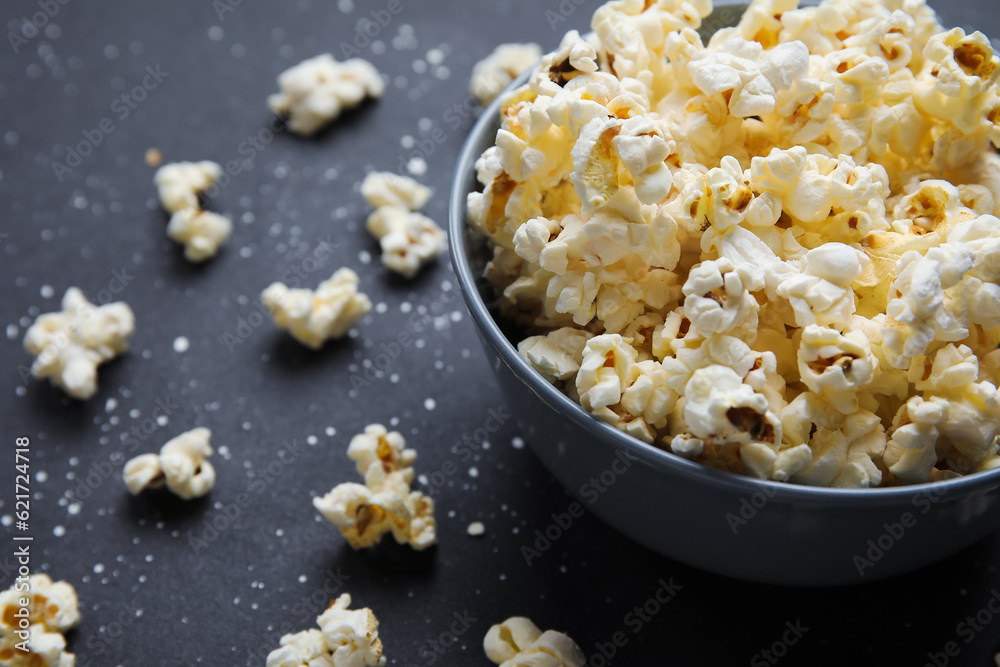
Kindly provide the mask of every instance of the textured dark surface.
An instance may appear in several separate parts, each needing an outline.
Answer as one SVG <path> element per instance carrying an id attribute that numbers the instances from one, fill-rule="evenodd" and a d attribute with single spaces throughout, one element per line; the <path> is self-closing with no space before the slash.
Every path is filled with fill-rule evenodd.
<path id="1" fill-rule="evenodd" d="M 566 28 L 585 28 L 595 3 L 521 2 L 437 2 L 409 0 L 361 53 L 393 80 L 381 102 L 364 106 L 312 141 L 280 133 L 257 151 L 251 168 L 235 177 L 210 206 L 235 220 L 234 234 L 215 261 L 193 268 L 164 234 L 166 215 L 159 209 L 144 152 L 156 146 L 167 160 L 242 158 L 269 118 L 265 101 L 280 70 L 326 50 L 340 57 L 359 20 L 388 3 L 300 2 L 239 4 L 220 16 L 208 0 L 105 2 L 68 1 L 44 30 L 14 51 L 6 37 L 0 48 L 0 296 L 2 403 L 0 410 L 0 515 L 13 512 L 13 438 L 31 437 L 33 568 L 74 583 L 82 600 L 83 622 L 68 638 L 80 665 L 258 665 L 282 632 L 313 627 L 312 602 L 345 591 L 377 612 L 390 665 L 486 665 L 480 643 L 489 625 L 516 613 L 570 633 L 597 666 L 605 663 L 595 649 L 621 631 L 628 641 L 612 662 L 620 665 L 769 664 L 756 654 L 781 639 L 788 622 L 809 628 L 782 660 L 788 664 L 923 664 L 953 641 L 960 652 L 948 665 L 989 665 L 1000 648 L 1000 616 L 973 632 L 958 624 L 984 609 L 999 587 L 1000 534 L 926 570 L 873 585 L 811 590 L 755 586 L 705 574 L 643 550 L 585 514 L 528 566 L 520 550 L 572 502 L 521 443 L 494 384 L 444 258 L 411 284 L 394 279 L 377 262 L 377 245 L 360 226 L 368 210 L 355 187 L 367 168 L 397 171 L 414 155 L 428 163 L 421 179 L 445 195 L 456 156 L 469 127 L 466 86 L 473 63 L 502 41 L 535 41 L 552 48 Z M 418 451 L 417 469 L 433 484 L 441 545 L 421 554 L 388 544 L 356 554 L 312 508 L 310 498 L 356 476 L 344 452 L 348 439 L 368 423 L 391 421 Z M 99 394 L 87 403 L 70 401 L 46 383 L 21 381 L 18 368 L 31 364 L 20 343 L 26 326 L 39 313 L 55 310 L 65 288 L 76 284 L 93 298 L 103 289 L 120 288 L 115 271 L 128 282 L 119 294 L 137 313 L 131 353 L 101 368 Z M 311 287 L 342 265 L 356 269 L 377 308 L 356 328 L 357 336 L 313 354 L 255 315 L 255 297 L 271 281 L 300 273 Z M 134 452 L 155 451 L 168 438 L 197 425 L 212 427 L 219 481 L 209 498 L 187 504 L 159 494 L 131 498 L 120 480 L 120 463 Z M 995 1 L 934 2 L 946 24 L 971 25 L 1000 36 Z M 60 182 L 51 164 L 107 117 L 115 128 Z M 168 75 L 133 110 L 114 102 L 157 66 Z M 661 578 L 682 586 L 670 602 L 646 620 L 630 613 L 656 593 Z M 413 337 L 379 377 L 364 370 L 402 331 Z M 7 31 L 40 9 L 34 1 L 5 2 L 0 15 Z M 13 529 L 5 526 L 0 554 L 0 586 L 13 580 Z M 498 414 L 504 424 L 478 452 L 458 446 Z M 323 239 L 335 247 L 319 268 L 304 260 Z M 425 211 L 444 224 L 446 199 L 441 195 Z M 468 537 L 465 526 L 478 519 L 487 526 L 484 538 Z M 451 642 L 456 614 L 476 619 Z M 191 340 L 187 352 L 173 350 L 178 336 Z"/>

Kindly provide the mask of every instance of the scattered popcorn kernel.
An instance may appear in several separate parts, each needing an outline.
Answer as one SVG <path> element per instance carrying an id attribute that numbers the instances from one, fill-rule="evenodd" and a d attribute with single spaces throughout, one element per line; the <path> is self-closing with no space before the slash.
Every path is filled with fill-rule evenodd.
<path id="1" fill-rule="evenodd" d="M 538 63 L 542 55 L 541 47 L 533 43 L 499 44 L 490 55 L 476 63 L 473 68 L 469 87 L 469 91 L 478 99 L 481 105 L 485 107 L 519 75 Z"/>
<path id="2" fill-rule="evenodd" d="M 410 211 L 417 211 L 423 208 L 431 196 L 431 190 L 425 186 L 410 178 L 389 172 L 369 172 L 361 183 L 361 192 L 366 201 L 374 208 L 379 208 L 385 206 L 403 208 Z"/>
<path id="3" fill-rule="evenodd" d="M 211 433 L 209 429 L 201 427 L 184 433 L 168 441 L 161 449 L 159 455 L 143 454 L 130 460 L 124 465 L 123 474 L 127 488 L 132 495 L 137 495 L 147 488 L 158 488 L 165 485 L 171 492 L 186 500 L 206 495 L 214 485 L 216 477 L 214 467 L 207 459 L 213 452 L 210 442 Z"/>
<path id="4" fill-rule="evenodd" d="M 990 39 L 978 32 L 943 28 L 925 0 L 828 0 L 801 9 L 797 0 L 754 0 L 734 27 L 716 31 L 706 44 L 697 31 L 713 6 L 706 0 L 611 0 L 594 11 L 589 37 L 569 31 L 554 52 L 542 56 L 527 83 L 503 96 L 496 140 L 475 163 L 481 191 L 467 194 L 469 224 L 490 238 L 493 255 L 483 274 L 496 290 L 499 314 L 529 334 L 517 351 L 537 372 L 596 418 L 646 443 L 719 469 L 763 479 L 842 488 L 864 488 L 940 480 L 1000 466 L 1000 409 L 995 408 L 1000 377 L 1000 217 L 1000 60 Z"/>
<path id="5" fill-rule="evenodd" d="M 280 646 L 269 654 L 266 660 L 266 667 L 382 667 L 387 664 L 381 641 L 378 635 L 378 621 L 370 608 L 349 610 L 352 600 L 350 594 L 339 595 L 317 619 L 319 630 L 311 629 L 293 634 L 285 634 L 280 641 Z"/>
<path id="6" fill-rule="evenodd" d="M 199 196 L 214 185 L 223 172 L 221 166 L 211 161 L 187 162 L 170 163 L 159 168 L 154 177 L 154 181 L 158 188 L 161 205 L 171 214 L 188 209 L 201 209 Z"/>
<path id="7" fill-rule="evenodd" d="M 471 536 L 476 537 L 482 536 L 485 532 L 485 527 L 483 523 L 477 521 L 469 524 L 467 528 L 467 534 Z"/>
<path id="8" fill-rule="evenodd" d="M 356 106 L 368 97 L 379 98 L 384 90 L 384 84 L 378 71 L 368 62 L 362 59 L 353 59 L 338 63 L 330 54 L 323 54 L 304 61 L 282 73 L 277 79 L 281 92 L 268 97 L 268 105 L 274 113 L 290 116 L 289 128 L 295 133 L 307 136 L 312 135 L 334 120 L 345 110 Z"/>
<path id="9" fill-rule="evenodd" d="M 220 245 L 229 237 L 232 231 L 232 224 L 228 218 L 212 212 L 191 208 L 186 208 L 173 214 L 167 228 L 167 233 L 170 238 L 185 246 L 185 257 L 190 261 L 198 263 L 206 261 L 216 254 Z"/>
<path id="10" fill-rule="evenodd" d="M 389 269 L 407 278 L 413 278 L 423 266 L 437 258 L 446 248 L 446 235 L 434 221 L 423 215 L 397 206 L 381 206 L 370 215 L 366 225 L 369 232 L 379 240 L 382 251 L 382 262 Z"/>
<path id="11" fill-rule="evenodd" d="M 403 437 L 397 432 L 388 432 L 381 424 L 368 425 L 365 432 L 354 437 L 348 448 L 348 456 L 357 463 L 358 472 L 364 476 L 365 484 L 342 483 L 325 495 L 313 499 L 314 506 L 325 518 L 338 527 L 342 534 L 355 549 L 369 547 L 379 543 L 386 533 L 391 532 L 399 544 L 410 544 L 416 551 L 426 548 L 436 543 L 436 526 L 433 500 L 420 492 L 409 489 L 415 475 L 412 465 L 416 457 L 416 450 L 406 449 Z"/>
<path id="12" fill-rule="evenodd" d="M 48 378 L 72 397 L 82 400 L 91 398 L 97 390 L 97 366 L 128 349 L 128 339 L 134 328 L 134 314 L 126 303 L 118 302 L 95 306 L 87 301 L 81 290 L 72 286 L 66 292 L 61 303 L 62 311 L 40 315 L 26 333 L 24 343 L 25 349 L 36 357 L 31 369 L 33 377 Z"/>
<path id="13" fill-rule="evenodd" d="M 528 619 L 523 617 L 512 617 L 500 624 L 492 626 L 484 639 L 484 651 L 490 661 L 503 667 L 526 667 L 540 665 L 548 667 L 583 667 L 586 661 L 586 657 L 574 641 L 565 634 L 551 630 L 543 632 Z"/>
<path id="14" fill-rule="evenodd" d="M 359 278 L 351 269 L 341 268 L 335 272 L 331 278 L 321 283 L 315 291 L 302 288 L 291 289 L 279 282 L 272 283 L 262 294 L 262 300 L 278 327 L 287 330 L 300 342 L 313 349 L 319 349 L 326 340 L 341 338 L 359 320 L 371 310 L 371 302 L 365 294 L 358 292 Z"/>
<path id="15" fill-rule="evenodd" d="M 33 574 L 0 594 L 0 662 L 13 667 L 74 667 L 76 658 L 74 654 L 65 651 L 66 643 L 63 634 L 80 623 L 79 603 L 75 589 L 67 582 L 53 582 L 49 576 L 44 574 Z M 24 630 L 19 623 L 21 618 L 26 618 L 28 623 L 27 652 L 22 649 L 26 642 L 14 632 Z"/>

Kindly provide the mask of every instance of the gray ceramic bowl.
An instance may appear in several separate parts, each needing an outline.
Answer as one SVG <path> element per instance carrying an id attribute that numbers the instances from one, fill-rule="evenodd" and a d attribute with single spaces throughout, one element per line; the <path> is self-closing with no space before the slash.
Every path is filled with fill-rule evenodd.
<path id="1" fill-rule="evenodd" d="M 493 288 L 480 277 L 489 255 L 485 238 L 467 225 L 466 194 L 479 189 L 474 170 L 475 159 L 493 143 L 499 124 L 499 104 L 494 102 L 480 117 L 463 147 L 452 186 L 449 227 L 452 262 L 484 349 L 507 402 L 528 443 L 547 468 L 581 504 L 628 537 L 664 555 L 705 570 L 745 580 L 787 585 L 831 585 L 873 581 L 919 568 L 961 550 L 1000 527 L 1000 469 L 950 481 L 896 488 L 859 490 L 830 489 L 762 482 L 704 467 L 634 439 L 593 417 L 537 374 L 516 352 L 517 334 L 495 319 Z M 736 22 L 743 6 L 722 7 L 705 23 L 708 31 Z"/>

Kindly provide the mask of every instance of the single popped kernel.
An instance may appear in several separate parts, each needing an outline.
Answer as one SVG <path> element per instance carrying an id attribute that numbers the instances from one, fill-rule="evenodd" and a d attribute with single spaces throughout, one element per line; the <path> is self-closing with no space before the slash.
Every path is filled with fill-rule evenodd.
<path id="1" fill-rule="evenodd" d="M 132 495 L 137 495 L 147 488 L 158 488 L 165 485 L 171 492 L 186 500 L 206 495 L 214 486 L 216 475 L 214 468 L 207 459 L 213 452 L 210 442 L 211 431 L 203 426 L 184 433 L 170 440 L 162 447 L 159 454 L 143 454 L 128 461 L 124 466 L 123 475 L 127 488 Z"/>
<path id="2" fill-rule="evenodd" d="M 547 667 L 583 667 L 586 661 L 586 657 L 574 641 L 565 634 L 551 630 L 543 632 L 526 617 L 512 617 L 500 624 L 492 626 L 485 637 L 483 644 L 485 653 L 490 661 L 502 667 L 526 667 L 543 665 Z"/>
<path id="3" fill-rule="evenodd" d="M 78 288 L 70 287 L 61 301 L 62 311 L 40 315 L 25 334 L 24 347 L 36 357 L 30 371 L 35 378 L 48 378 L 72 397 L 86 401 L 97 391 L 97 366 L 128 350 L 128 339 L 134 329 L 134 315 L 127 303 L 117 302 L 94 307 Z"/>
<path id="4" fill-rule="evenodd" d="M 345 110 L 355 107 L 368 97 L 379 98 L 384 90 L 384 83 L 378 71 L 368 62 L 362 59 L 353 59 L 338 63 L 330 54 L 323 54 L 303 61 L 282 73 L 277 79 L 281 92 L 268 97 L 268 105 L 275 113 L 290 116 L 289 127 L 295 133 L 307 136 L 312 135 L 334 120 Z"/>
<path id="5" fill-rule="evenodd" d="M 372 309 L 371 302 L 365 294 L 358 292 L 359 278 L 355 272 L 347 268 L 341 268 L 336 271 L 331 278 L 321 283 L 315 291 L 302 288 L 292 289 L 280 282 L 273 283 L 262 294 L 261 298 L 279 328 L 286 329 L 298 340 L 312 349 L 319 349 L 326 340 L 341 338 L 359 320 Z"/>

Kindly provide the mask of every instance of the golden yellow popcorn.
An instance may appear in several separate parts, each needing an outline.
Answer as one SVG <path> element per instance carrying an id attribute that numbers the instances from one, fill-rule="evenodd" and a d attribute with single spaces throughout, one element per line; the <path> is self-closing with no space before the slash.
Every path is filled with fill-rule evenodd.
<path id="1" fill-rule="evenodd" d="M 924 0 L 831 0 L 800 9 L 797 0 L 753 0 L 738 24 L 702 41 L 696 30 L 712 8 L 708 0 L 613 0 L 596 9 L 587 39 L 572 31 L 534 69 L 526 84 L 503 95 L 496 141 L 475 164 L 482 191 L 468 194 L 469 223 L 492 240 L 494 254 L 484 273 L 497 289 L 500 313 L 532 333 L 517 348 L 530 365 L 595 417 L 660 448 L 725 470 L 783 482 L 854 488 L 937 480 L 999 466 L 1000 288 L 1000 132 L 1000 59 L 984 34 L 942 27 Z"/>

